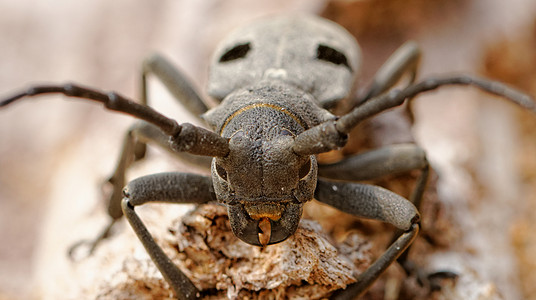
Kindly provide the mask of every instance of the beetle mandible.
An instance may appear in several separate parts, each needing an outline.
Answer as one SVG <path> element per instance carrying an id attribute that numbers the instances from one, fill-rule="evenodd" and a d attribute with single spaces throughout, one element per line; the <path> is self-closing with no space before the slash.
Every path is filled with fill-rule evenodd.
<path id="1" fill-rule="evenodd" d="M 355 101 L 356 105 L 340 117 L 331 113 L 342 100 L 351 97 L 361 57 L 358 44 L 352 36 L 336 23 L 308 14 L 264 18 L 238 29 L 219 45 L 212 60 L 208 90 L 209 94 L 221 103 L 210 110 L 184 76 L 162 56 L 154 55 L 143 63 L 141 104 L 113 92 L 109 93 L 73 84 L 34 86 L 0 102 L 1 108 L 23 97 L 52 93 L 101 102 L 107 109 L 128 114 L 142 120 L 131 127 L 126 137 L 119 163 L 110 180 L 113 190 L 109 203 L 110 224 L 94 243 L 93 248 L 106 235 L 113 224 L 124 215 L 158 268 L 174 290 L 178 299 L 196 299 L 200 293 L 189 279 L 170 261 L 153 239 L 135 211 L 135 207 L 149 202 L 196 203 L 219 202 L 227 207 L 233 233 L 246 243 L 263 247 L 283 241 L 295 232 L 301 217 L 303 204 L 314 198 L 347 213 L 390 223 L 403 231 L 379 259 L 359 277 L 356 283 L 334 294 L 333 298 L 346 298 L 361 295 L 385 269 L 411 245 L 419 230 L 419 206 L 428 176 L 429 167 L 424 151 L 415 144 L 394 145 L 349 157 L 336 164 L 319 164 L 315 155 L 343 147 L 347 141 L 349 132 L 360 122 L 386 110 L 400 105 L 418 94 L 448 85 L 471 85 L 490 93 L 498 95 L 534 112 L 536 107 L 531 98 L 500 83 L 469 76 L 461 76 L 415 81 L 420 53 L 416 43 L 409 42 L 400 47 L 376 74 L 367 93 Z M 164 173 L 144 176 L 125 184 L 125 172 L 132 161 L 143 158 L 147 143 L 169 148 L 191 160 L 190 153 L 203 158 L 193 160 L 202 164 L 206 157 L 211 157 L 211 177 L 187 173 Z M 211 130 L 188 124 L 180 124 L 147 106 L 146 77 L 155 75 L 191 113 L 202 116 Z M 377 186 L 354 183 L 408 170 L 422 170 L 410 200 Z M 407 74 L 410 82 L 401 89 L 392 89 Z"/>

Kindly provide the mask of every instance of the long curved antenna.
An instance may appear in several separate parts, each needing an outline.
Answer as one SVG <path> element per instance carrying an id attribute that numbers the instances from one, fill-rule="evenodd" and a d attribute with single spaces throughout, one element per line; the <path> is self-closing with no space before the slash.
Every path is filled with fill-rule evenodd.
<path id="1" fill-rule="evenodd" d="M 431 91 L 443 86 L 462 85 L 466 86 L 468 85 L 473 86 L 485 92 L 499 96 L 528 110 L 536 114 L 536 103 L 532 97 L 502 83 L 473 76 L 462 75 L 444 78 L 431 78 L 409 86 L 401 90 L 395 90 L 378 96 L 371 99 L 334 121 L 325 122 L 309 129 L 305 131 L 296 137 L 293 149 L 297 154 L 306 155 L 321 153 L 336 149 L 345 145 L 347 138 L 347 134 L 359 123 L 371 117 L 388 109 L 401 105 L 405 101 L 421 93 Z"/>
<path id="2" fill-rule="evenodd" d="M 473 86 L 485 92 L 495 95 L 512 102 L 526 109 L 536 113 L 536 103 L 532 97 L 500 82 L 473 76 L 464 75 L 455 77 L 439 78 L 430 78 L 415 84 L 409 86 L 402 90 L 393 90 L 392 92 L 373 98 L 361 106 L 357 107 L 349 113 L 339 118 L 337 122 L 337 130 L 342 133 L 348 133 L 359 123 L 383 111 L 400 105 L 407 99 L 409 99 L 421 93 L 431 91 L 443 86 L 456 85 Z"/>
<path id="3" fill-rule="evenodd" d="M 50 85 L 34 86 L 22 92 L 0 101 L 0 107 L 6 106 L 22 98 L 47 94 L 59 93 L 71 97 L 95 101 L 103 104 L 107 109 L 127 114 L 157 126 L 160 130 L 170 137 L 170 144 L 172 149 L 176 151 L 185 151 L 194 154 L 209 156 L 216 156 L 221 157 L 226 155 L 229 151 L 227 140 L 212 132 L 207 130 L 187 123 L 180 125 L 174 120 L 163 115 L 150 107 L 135 102 L 114 92 L 104 92 L 74 84 L 67 84 L 63 85 Z"/>

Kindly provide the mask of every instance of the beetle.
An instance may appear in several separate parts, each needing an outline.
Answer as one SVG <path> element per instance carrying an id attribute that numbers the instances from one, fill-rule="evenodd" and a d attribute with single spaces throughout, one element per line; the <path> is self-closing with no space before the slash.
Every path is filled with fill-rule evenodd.
<path id="1" fill-rule="evenodd" d="M 124 215 L 156 265 L 180 299 L 196 299 L 200 293 L 189 279 L 169 260 L 136 213 L 135 207 L 151 202 L 196 203 L 219 202 L 227 207 L 232 231 L 240 239 L 248 244 L 263 247 L 282 242 L 295 232 L 301 217 L 303 205 L 314 198 L 349 214 L 390 223 L 401 230 L 387 250 L 351 285 L 333 295 L 337 300 L 362 295 L 385 269 L 404 253 L 419 233 L 419 207 L 429 174 L 429 167 L 424 151 L 415 144 L 393 145 L 349 157 L 333 164 L 318 163 L 316 155 L 342 147 L 347 143 L 350 131 L 361 122 L 382 112 L 405 103 L 418 94 L 449 85 L 472 85 L 484 91 L 500 96 L 536 113 L 536 106 L 532 98 L 500 83 L 471 76 L 434 78 L 415 83 L 420 52 L 418 47 L 413 41 L 402 45 L 384 64 L 377 73 L 368 92 L 353 102 L 357 104 L 339 117 L 332 112 L 346 99 L 354 97 L 354 83 L 360 67 L 360 49 L 354 38 L 339 25 L 316 16 L 306 15 L 284 15 L 261 19 L 236 30 L 219 44 L 212 59 L 208 90 L 209 95 L 218 100 L 219 105 L 210 109 L 188 81 L 166 58 L 156 54 L 143 63 L 141 104 L 113 92 L 106 92 L 74 84 L 34 86 L 1 101 L 0 108 L 25 97 L 54 93 L 103 103 L 106 109 L 128 114 L 142 121 L 130 127 L 126 136 L 118 165 L 109 181 L 114 188 L 107 208 L 112 221 L 93 244 L 93 249 L 106 236 L 114 223 Z M 143 159 L 147 143 L 174 150 L 179 157 L 203 165 L 210 158 L 211 176 L 183 173 L 163 173 L 143 176 L 126 184 L 125 173 L 132 161 Z M 147 93 L 147 76 L 156 76 L 191 113 L 202 116 L 211 130 L 185 123 L 180 124 L 149 107 Z M 380 187 L 356 182 L 412 170 L 422 170 L 410 200 Z M 394 88 L 407 74 L 410 81 L 402 88 Z"/>

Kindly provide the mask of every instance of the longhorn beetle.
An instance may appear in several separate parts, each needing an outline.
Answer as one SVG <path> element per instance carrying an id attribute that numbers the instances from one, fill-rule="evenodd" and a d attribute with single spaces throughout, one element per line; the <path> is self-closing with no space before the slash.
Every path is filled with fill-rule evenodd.
<path id="1" fill-rule="evenodd" d="M 345 114 L 337 116 L 331 112 L 343 99 L 351 97 L 361 57 L 358 44 L 352 36 L 337 24 L 316 16 L 296 15 L 264 18 L 236 30 L 218 46 L 211 63 L 208 93 L 221 103 L 210 110 L 185 77 L 164 58 L 155 54 L 143 63 L 141 104 L 113 92 L 105 92 L 73 84 L 35 86 L 1 101 L 0 106 L 4 107 L 24 97 L 55 93 L 102 103 L 107 109 L 128 114 L 140 120 L 128 131 L 118 165 L 110 179 L 114 189 L 109 201 L 110 224 L 94 243 L 93 247 L 108 234 L 110 227 L 124 214 L 141 242 L 179 299 L 196 299 L 200 294 L 196 287 L 170 260 L 156 243 L 135 211 L 136 206 L 152 202 L 195 203 L 219 202 L 227 207 L 233 233 L 246 243 L 263 247 L 284 241 L 296 231 L 302 213 L 302 206 L 313 198 L 352 215 L 390 223 L 403 231 L 386 251 L 358 278 L 357 282 L 334 294 L 333 298 L 344 299 L 363 294 L 379 275 L 408 248 L 418 234 L 420 216 L 418 210 L 427 180 L 429 167 L 424 151 L 415 144 L 394 145 L 352 156 L 334 164 L 318 164 L 316 155 L 345 146 L 352 129 L 365 119 L 402 104 L 418 94 L 449 85 L 470 85 L 508 100 L 534 112 L 536 108 L 532 98 L 500 83 L 471 76 L 460 76 L 432 79 L 414 83 L 420 54 L 417 44 L 409 42 L 400 47 L 377 72 L 367 93 Z M 211 177 L 187 173 L 164 173 L 144 176 L 125 184 L 125 173 L 131 162 L 143 157 L 147 143 L 172 149 L 184 158 L 190 154 L 211 158 Z M 202 116 L 211 130 L 185 123 L 180 124 L 147 106 L 147 78 L 150 74 L 156 76 L 191 113 Z M 412 170 L 422 170 L 410 200 L 380 187 L 355 182 Z M 405 75 L 409 75 L 409 83 L 401 89 L 393 88 Z M 200 165 L 206 160 L 196 159 Z"/>

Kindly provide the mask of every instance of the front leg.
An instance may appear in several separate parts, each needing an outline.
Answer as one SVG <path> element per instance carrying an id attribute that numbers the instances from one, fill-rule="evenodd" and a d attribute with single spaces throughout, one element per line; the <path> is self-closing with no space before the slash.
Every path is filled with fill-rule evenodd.
<path id="1" fill-rule="evenodd" d="M 315 193 L 315 198 L 320 201 L 336 208 L 342 211 L 356 216 L 388 222 L 405 231 L 392 244 L 365 272 L 360 275 L 357 282 L 340 291 L 333 295 L 333 299 L 351 299 L 363 294 L 382 273 L 411 245 L 419 231 L 419 227 L 418 223 L 420 216 L 416 208 L 411 202 L 400 196 L 386 189 L 376 186 L 363 184 L 331 181 L 319 179 Z"/>
<path id="2" fill-rule="evenodd" d="M 419 224 L 413 224 L 410 229 L 405 232 L 396 240 L 390 246 L 366 271 L 359 275 L 356 282 L 346 287 L 346 289 L 336 291 L 330 298 L 334 300 L 351 300 L 356 298 L 362 296 L 387 268 L 413 243 L 419 231 Z"/>
<path id="3" fill-rule="evenodd" d="M 122 208 L 125 216 L 151 258 L 166 280 L 174 290 L 178 299 L 197 299 L 199 296 L 199 291 L 190 280 L 167 256 L 153 238 L 148 230 L 135 211 L 134 207 L 150 202 L 187 203 L 192 203 L 201 204 L 216 200 L 212 184 L 210 177 L 200 175 L 184 173 L 161 173 L 145 176 L 131 181 L 124 190 L 125 197 L 122 202 Z"/>

